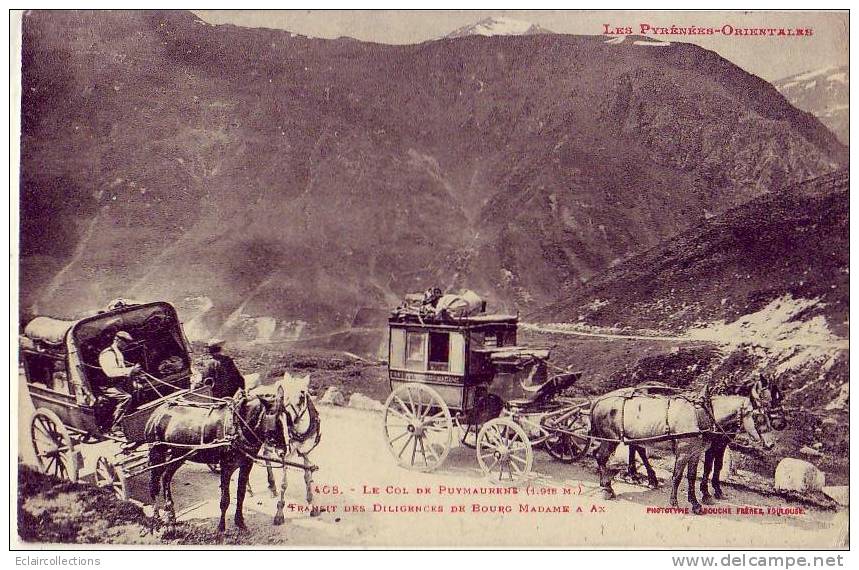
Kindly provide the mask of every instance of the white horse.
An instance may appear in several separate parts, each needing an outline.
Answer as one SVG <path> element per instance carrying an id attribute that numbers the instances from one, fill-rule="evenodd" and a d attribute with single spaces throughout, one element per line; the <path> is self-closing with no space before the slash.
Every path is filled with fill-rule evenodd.
<path id="1" fill-rule="evenodd" d="M 277 384 L 277 388 L 283 390 L 284 398 L 283 402 L 287 412 L 287 425 L 283 426 L 284 438 L 287 443 L 286 450 L 272 458 L 280 462 L 300 460 L 304 468 L 304 477 L 306 488 L 306 500 L 311 509 L 311 516 L 317 516 L 321 513 L 313 505 L 313 473 L 316 467 L 309 459 L 309 455 L 320 442 L 321 437 L 319 413 L 313 403 L 309 393 L 310 375 L 295 377 L 286 371 L 282 378 Z M 285 494 L 287 487 L 287 467 L 284 463 L 276 514 L 273 521 L 276 526 L 284 523 Z M 267 465 L 268 485 L 273 497 L 278 497 L 272 466 Z"/>

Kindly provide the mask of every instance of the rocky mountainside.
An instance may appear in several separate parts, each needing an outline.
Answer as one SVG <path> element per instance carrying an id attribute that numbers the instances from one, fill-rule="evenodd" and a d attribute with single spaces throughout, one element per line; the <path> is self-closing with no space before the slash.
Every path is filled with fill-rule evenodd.
<path id="1" fill-rule="evenodd" d="M 515 35 L 552 34 L 553 32 L 537 24 L 505 17 L 489 17 L 472 24 L 461 27 L 446 35 L 445 38 L 458 38 L 476 35 L 482 36 Z"/>
<path id="2" fill-rule="evenodd" d="M 220 335 L 261 340 L 302 337 L 348 325 L 360 308 L 388 308 L 404 293 L 431 286 L 474 288 L 497 307 L 525 308 L 553 301 L 561 285 L 585 282 L 602 270 L 751 197 L 838 169 L 846 160 L 846 150 L 817 119 L 792 107 L 774 88 L 709 51 L 685 44 L 655 47 L 565 35 L 474 36 L 401 46 L 306 38 L 283 31 L 209 25 L 186 12 L 35 12 L 24 16 L 21 205 L 21 301 L 26 309 L 69 316 L 103 306 L 111 297 L 168 298 L 179 305 L 192 336 Z"/>
<path id="3" fill-rule="evenodd" d="M 793 186 L 779 188 L 711 219 L 607 270 L 583 286 L 570 289 L 567 297 L 532 314 L 545 322 L 569 322 L 604 327 L 657 330 L 678 333 L 718 321 L 733 322 L 745 315 L 760 312 L 780 299 L 792 298 L 801 306 L 802 321 L 824 316 L 826 327 L 837 336 L 846 338 L 849 301 L 849 175 L 846 170 Z"/>
<path id="4" fill-rule="evenodd" d="M 713 218 L 617 265 L 580 287 L 571 288 L 564 300 L 525 316 L 542 324 L 530 327 L 538 343 L 556 346 L 552 362 L 585 372 L 582 388 L 589 397 L 644 382 L 661 381 L 683 389 L 699 390 L 708 383 L 715 392 L 733 389 L 762 373 L 779 382 L 785 392 L 789 421 L 774 453 L 744 458 L 748 469 L 771 475 L 780 457 L 803 457 L 827 472 L 827 480 L 847 481 L 849 438 L 849 176 L 846 170 L 793 186 L 779 188 Z"/>
<path id="5" fill-rule="evenodd" d="M 848 144 L 849 134 L 849 66 L 823 68 L 788 77 L 775 82 L 774 86 L 797 108 L 811 113 L 836 134 L 841 143 Z"/>

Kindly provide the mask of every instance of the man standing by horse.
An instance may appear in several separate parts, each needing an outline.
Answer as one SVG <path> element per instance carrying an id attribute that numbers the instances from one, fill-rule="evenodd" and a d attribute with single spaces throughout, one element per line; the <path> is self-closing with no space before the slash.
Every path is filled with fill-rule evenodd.
<path id="1" fill-rule="evenodd" d="M 224 341 L 220 339 L 211 339 L 206 344 L 207 354 L 201 364 L 201 377 L 203 385 L 208 384 L 212 386 L 212 396 L 216 398 L 231 398 L 240 390 L 245 390 L 245 381 L 232 358 L 222 353 Z"/>

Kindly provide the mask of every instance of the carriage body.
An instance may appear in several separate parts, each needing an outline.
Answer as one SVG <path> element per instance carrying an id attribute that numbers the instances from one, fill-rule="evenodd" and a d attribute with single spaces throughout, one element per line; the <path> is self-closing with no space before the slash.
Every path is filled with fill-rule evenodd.
<path id="1" fill-rule="evenodd" d="M 112 439 L 124 444 L 141 440 L 144 426 L 151 413 L 163 402 L 187 393 L 191 383 L 191 354 L 175 308 L 165 301 L 141 304 L 126 304 L 77 320 L 62 320 L 49 317 L 36 317 L 28 323 L 19 339 L 20 365 L 34 409 L 31 427 L 34 450 L 42 469 L 64 478 L 75 479 L 84 461 L 76 448 L 79 444 Z M 100 395 L 100 388 L 108 382 L 98 363 L 99 354 L 112 343 L 113 337 L 120 330 L 130 333 L 134 339 L 125 352 L 128 362 L 141 364 L 142 378 L 125 387 L 132 396 L 129 411 L 121 421 L 122 437 L 109 433 L 112 409 Z"/>
<path id="2" fill-rule="evenodd" d="M 21 363 L 34 407 L 50 409 L 70 428 L 95 436 L 105 429 L 98 389 L 107 381 L 98 363 L 99 353 L 112 343 L 113 334 L 121 330 L 129 332 L 134 339 L 127 351 L 128 362 L 140 363 L 143 372 L 155 379 L 127 387 L 132 394 L 132 408 L 136 409 L 190 386 L 191 368 L 190 352 L 175 309 L 166 301 L 121 307 L 74 321 L 64 321 L 47 317 L 37 317 L 28 324 L 21 338 Z"/>
<path id="3" fill-rule="evenodd" d="M 488 475 L 493 469 L 482 449 L 497 448 L 489 454 L 507 453 L 504 442 L 521 449 L 523 455 L 507 462 L 513 466 L 505 474 L 520 479 L 530 472 L 532 444 L 545 446 L 553 457 L 567 461 L 576 459 L 586 452 L 588 441 L 582 434 L 588 430 L 581 403 L 559 396 L 581 376 L 565 373 L 552 376 L 548 374 L 549 349 L 519 346 L 517 342 L 518 317 L 511 315 L 485 313 L 485 304 L 455 316 L 442 308 L 447 296 L 440 297 L 431 290 L 422 296 L 414 295 L 394 311 L 389 319 L 388 364 L 391 393 L 386 401 L 383 420 L 384 434 L 389 450 L 400 465 L 408 469 L 429 471 L 442 465 L 453 444 L 453 432 L 458 429 L 460 445 L 477 448 L 478 462 Z"/>
<path id="4" fill-rule="evenodd" d="M 488 390 L 495 374 L 491 356 L 493 351 L 503 347 L 515 346 L 517 338 L 517 317 L 509 315 L 479 315 L 457 319 L 442 319 L 424 320 L 411 315 L 391 317 L 389 321 L 389 341 L 388 354 L 390 387 L 392 391 L 408 383 L 419 383 L 434 389 L 453 413 L 467 415 L 474 410 Z"/>

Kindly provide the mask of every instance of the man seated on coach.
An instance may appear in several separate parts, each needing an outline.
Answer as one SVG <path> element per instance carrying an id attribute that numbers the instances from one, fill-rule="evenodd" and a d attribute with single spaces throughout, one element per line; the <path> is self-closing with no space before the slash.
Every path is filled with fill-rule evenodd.
<path id="1" fill-rule="evenodd" d="M 140 364 L 131 364 L 127 362 L 123 351 L 127 350 L 133 340 L 132 336 L 126 331 L 119 331 L 114 336 L 112 344 L 103 350 L 99 355 L 99 365 L 107 380 L 106 385 L 101 387 L 101 395 L 115 404 L 111 429 L 116 429 L 132 399 L 132 395 L 129 391 L 129 384 L 134 375 L 138 374 L 141 369 Z"/>

